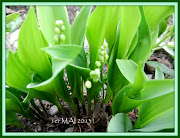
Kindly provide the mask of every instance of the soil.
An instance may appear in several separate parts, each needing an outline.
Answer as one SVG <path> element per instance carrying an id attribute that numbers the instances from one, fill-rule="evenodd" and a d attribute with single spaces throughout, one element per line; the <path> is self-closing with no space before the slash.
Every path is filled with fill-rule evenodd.
<path id="1" fill-rule="evenodd" d="M 28 130 L 24 129 L 14 126 L 6 126 L 6 131 L 9 132 L 28 132 L 26 131 L 35 132 L 106 132 L 107 126 L 109 122 L 112 117 L 111 108 L 111 103 L 107 103 L 104 107 L 105 108 L 100 108 L 102 103 L 98 103 L 96 110 L 95 111 L 93 107 L 92 110 L 93 115 L 90 116 L 89 118 L 87 114 L 83 114 L 79 115 L 81 116 L 80 118 L 88 119 L 92 119 L 95 123 L 81 123 L 71 124 L 73 123 L 68 124 L 52 123 L 52 119 L 64 118 L 69 117 L 75 117 L 75 116 L 72 111 L 66 103 L 62 103 L 68 113 L 68 115 L 64 116 L 58 112 L 54 115 L 50 115 L 49 111 L 53 105 L 53 104 L 46 101 L 42 101 L 43 104 L 48 114 L 48 116 L 44 111 L 38 99 L 34 99 L 36 104 L 41 110 L 46 117 L 46 122 L 36 122 L 25 118 L 21 115 L 18 114 L 18 117 L 21 123 L 25 126 L 31 130 Z M 174 60 L 167 52 L 162 49 L 161 49 L 154 52 L 151 57 L 154 57 L 159 58 L 163 60 L 167 63 L 168 62 L 170 68 L 174 69 Z M 7 6 L 6 9 L 6 15 L 17 12 L 21 13 L 22 21 L 23 22 L 27 14 L 29 7 L 30 6 Z M 76 16 L 76 12 L 80 10 L 78 6 L 67 6 L 68 16 L 69 14 L 69 21 L 71 25 L 73 21 Z M 130 118 L 133 126 L 138 116 L 138 108 L 134 109 L 126 115 Z M 147 69 L 145 69 L 145 70 L 147 74 L 153 76 L 155 71 L 151 71 Z M 103 69 L 103 73 L 106 74 L 107 70 L 107 65 L 105 65 Z M 170 26 L 172 23 L 172 16 L 168 22 Z M 86 104 L 86 110 L 87 108 L 87 102 Z M 86 100 L 86 94 L 85 96 L 84 94 L 85 98 Z M 102 110 L 97 110 L 100 109 Z"/>

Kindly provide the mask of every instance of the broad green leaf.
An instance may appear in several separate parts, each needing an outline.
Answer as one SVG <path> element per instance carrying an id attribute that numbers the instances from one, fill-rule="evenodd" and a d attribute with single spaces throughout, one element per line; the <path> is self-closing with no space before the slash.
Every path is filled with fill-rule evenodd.
<path id="1" fill-rule="evenodd" d="M 123 75 L 129 82 L 133 83 L 134 81 L 137 69 L 137 65 L 134 61 L 130 60 L 118 59 L 116 59 L 116 63 L 117 63 L 119 69 Z"/>
<path id="2" fill-rule="evenodd" d="M 120 37 L 118 49 L 118 53 L 117 58 L 124 58 L 128 52 L 130 46 L 136 33 L 138 28 L 141 21 L 141 16 L 138 6 L 121 6 L 121 20 L 120 33 Z"/>
<path id="3" fill-rule="evenodd" d="M 116 133 L 127 132 L 132 129 L 132 124 L 130 120 L 127 116 L 127 115 L 123 113 L 119 113 L 117 114 L 111 118 L 111 119 L 108 125 L 107 131 L 111 133 Z"/>
<path id="4" fill-rule="evenodd" d="M 31 7 L 28 13 L 27 17 L 22 25 L 19 33 L 18 44 L 18 55 L 21 61 L 26 65 L 36 72 L 37 72 L 40 77 L 44 80 L 48 79 L 51 75 L 51 65 L 47 55 L 44 51 L 41 50 L 41 48 L 45 47 L 45 44 L 42 37 L 41 32 L 39 29 L 38 23 L 36 19 L 35 10 L 34 12 L 34 7 Z"/>
<path id="5" fill-rule="evenodd" d="M 80 12 L 73 22 L 71 28 L 71 43 L 74 44 L 82 46 L 83 42 L 85 38 L 86 31 L 88 18 L 90 14 L 92 7 L 93 6 L 84 6 L 80 11 Z"/>
<path id="6" fill-rule="evenodd" d="M 82 82 L 82 78 L 80 74 L 77 70 L 77 68 L 71 66 L 67 66 L 66 69 L 68 80 L 69 83 L 71 87 L 72 95 L 73 98 L 78 98 L 78 101 L 79 99 L 83 107 L 85 105 L 84 100 L 82 85 L 83 85 Z"/>
<path id="7" fill-rule="evenodd" d="M 23 114 L 24 109 L 23 108 L 20 102 L 16 96 L 6 90 L 6 111 L 9 112 L 13 112 Z"/>
<path id="8" fill-rule="evenodd" d="M 144 103 L 144 102 L 151 101 L 151 100 L 156 98 L 159 97 L 166 95 L 170 93 L 174 93 L 174 80 L 148 80 L 145 85 L 144 87 L 138 94 L 134 99 L 129 98 L 127 95 L 130 91 L 133 85 L 131 84 L 126 86 L 120 91 L 118 93 L 114 99 L 112 107 L 113 112 L 113 116 L 114 115 L 119 112 L 126 113 L 130 111 L 136 107 Z"/>
<path id="9" fill-rule="evenodd" d="M 164 79 L 164 75 L 161 70 L 160 70 L 158 66 L 156 66 L 155 75 L 155 79 Z"/>
<path id="10" fill-rule="evenodd" d="M 17 126 L 23 128 L 25 127 L 20 123 L 20 122 L 16 114 L 17 113 L 11 112 L 6 112 L 6 125 L 10 125 Z"/>
<path id="11" fill-rule="evenodd" d="M 173 13 L 174 13 L 174 6 L 143 6 L 144 8 L 144 12 L 149 25 L 152 32 L 166 17 L 167 17 Z"/>
<path id="12" fill-rule="evenodd" d="M 5 17 L 6 23 L 6 24 L 10 24 L 8 23 L 15 21 L 20 15 L 20 13 L 15 13 L 8 15 Z"/>
<path id="13" fill-rule="evenodd" d="M 108 24 L 106 23 L 110 18 L 112 14 L 111 15 L 112 11 L 110 7 L 109 9 L 109 6 L 98 6 L 92 13 L 89 17 L 88 22 L 87 30 L 86 34 L 87 38 L 90 48 L 90 68 L 93 69 L 95 68 L 95 61 L 97 60 L 98 56 L 98 51 L 101 45 L 103 44 L 106 32 L 106 29 Z"/>
<path id="14" fill-rule="evenodd" d="M 14 14 L 7 15 L 6 18 L 6 32 L 12 32 L 16 30 L 20 25 L 21 24 L 21 20 L 22 20 L 20 16 L 20 13 L 12 13 Z"/>
<path id="15" fill-rule="evenodd" d="M 7 85 L 11 86 L 11 87 L 23 89 L 27 90 L 26 86 L 31 82 L 31 75 L 32 71 L 25 65 L 19 60 L 17 53 L 9 52 L 9 58 L 8 56 L 7 66 L 6 81 Z"/>
<path id="16" fill-rule="evenodd" d="M 137 94 L 139 94 L 139 92 L 143 89 L 145 84 L 148 79 L 141 66 L 142 66 L 141 63 L 139 63 L 137 69 L 135 77 L 133 84 L 133 85 L 130 92 L 128 93 L 128 97 L 132 98 L 136 97 Z"/>
<path id="17" fill-rule="evenodd" d="M 175 127 L 174 124 L 174 93 L 169 93 L 171 94 L 168 94 L 159 98 L 157 98 L 151 101 L 147 102 L 142 105 L 139 113 L 138 118 L 134 126 L 134 131 L 151 132 L 158 131 L 166 129 L 170 129 Z"/>
<path id="18" fill-rule="evenodd" d="M 69 62 L 70 61 L 63 60 L 53 59 L 52 65 L 52 69 L 53 75 L 48 79 L 42 82 L 34 82 L 27 85 L 27 88 L 35 88 L 36 90 L 48 92 L 52 94 L 53 94 L 55 90 L 54 91 L 54 86 L 53 81 L 57 76 L 66 66 Z"/>
<path id="19" fill-rule="evenodd" d="M 135 48 L 132 52 L 129 57 L 130 60 L 131 58 L 134 62 L 138 63 L 139 61 L 144 62 L 147 58 L 148 55 L 151 51 L 151 35 L 149 27 L 146 19 L 144 15 L 143 7 L 140 6 L 139 8 L 141 15 L 141 22 L 138 29 L 139 36 L 138 38 L 138 42 Z"/>
<path id="20" fill-rule="evenodd" d="M 164 19 L 159 25 L 159 29 L 158 38 L 164 31 L 165 33 L 165 31 L 167 27 L 167 20 Z"/>
<path id="21" fill-rule="evenodd" d="M 109 63 L 108 68 L 107 77 L 109 84 L 110 87 L 113 94 L 112 98 L 113 100 L 113 98 L 119 90 L 125 86 L 125 85 L 129 84 L 129 82 L 123 75 L 119 70 L 117 64 L 116 65 L 116 60 L 118 48 L 120 32 L 120 23 L 119 21 L 116 33 L 116 37 L 115 42 L 113 46 L 113 48 L 109 59 Z"/>
<path id="22" fill-rule="evenodd" d="M 38 6 L 36 7 L 37 11 L 37 16 L 42 32 L 45 37 L 45 38 L 51 45 L 55 45 L 54 40 L 55 32 L 54 30 L 56 26 L 56 24 L 55 26 L 56 20 L 62 20 L 64 24 L 65 28 L 65 30 L 64 34 L 66 38 L 65 40 L 65 44 L 70 44 L 71 42 L 71 33 L 69 23 L 68 14 L 65 6 Z"/>
<path id="23" fill-rule="evenodd" d="M 106 28 L 106 30 L 105 37 L 108 44 L 109 54 L 111 50 L 112 52 L 112 47 L 114 43 L 116 36 L 116 31 L 118 23 L 120 19 L 121 13 L 121 6 L 108 6 L 110 10 L 112 7 L 112 14 L 108 20 L 107 20 L 106 24 L 108 24 Z"/>
<path id="24" fill-rule="evenodd" d="M 130 46 L 127 54 L 125 58 L 125 59 L 129 59 L 128 58 L 136 46 L 138 42 L 138 34 L 139 36 L 138 32 L 137 32 L 134 37 Z"/>
<path id="25" fill-rule="evenodd" d="M 80 52 L 82 48 L 81 46 L 75 45 L 74 44 L 70 45 L 69 44 L 67 45 L 56 46 L 43 48 L 44 51 L 50 55 L 51 55 L 51 57 L 62 60 L 73 61 Z"/>
<path id="26" fill-rule="evenodd" d="M 157 67 L 155 66 L 158 66 L 160 70 L 164 73 L 169 75 L 174 78 L 174 70 L 161 63 L 154 61 L 147 61 L 146 63 L 151 66 L 155 68 Z"/>

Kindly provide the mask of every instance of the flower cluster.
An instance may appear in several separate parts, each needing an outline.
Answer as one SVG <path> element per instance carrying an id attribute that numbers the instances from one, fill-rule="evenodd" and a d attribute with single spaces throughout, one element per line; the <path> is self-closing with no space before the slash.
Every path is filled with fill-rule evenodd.
<path id="1" fill-rule="evenodd" d="M 100 78 L 100 69 L 101 65 L 103 65 L 106 61 L 107 63 L 107 61 L 109 57 L 106 50 L 108 46 L 107 42 L 106 41 L 105 39 L 104 42 L 102 46 L 100 48 L 98 52 L 99 56 L 98 55 L 98 59 L 95 63 L 97 67 L 96 69 L 91 71 L 90 73 L 90 77 L 93 81 L 94 82 L 98 82 L 98 81 Z M 91 83 L 88 79 L 85 84 L 86 88 L 91 88 Z"/>
<path id="2" fill-rule="evenodd" d="M 108 46 L 107 42 L 106 41 L 105 39 L 104 42 L 104 43 L 100 48 L 98 52 L 99 54 L 99 58 L 98 56 L 99 61 L 96 61 L 96 66 L 98 66 L 98 67 L 102 65 L 98 63 L 102 62 L 103 63 L 107 61 L 109 57 L 107 53 L 106 49 Z"/>
<path id="3" fill-rule="evenodd" d="M 63 33 L 65 30 L 65 26 L 63 25 L 63 21 L 61 20 L 56 20 L 56 21 L 55 25 L 56 23 L 55 31 L 56 35 L 54 36 L 54 40 L 55 44 L 63 44 L 65 41 L 65 35 Z"/>

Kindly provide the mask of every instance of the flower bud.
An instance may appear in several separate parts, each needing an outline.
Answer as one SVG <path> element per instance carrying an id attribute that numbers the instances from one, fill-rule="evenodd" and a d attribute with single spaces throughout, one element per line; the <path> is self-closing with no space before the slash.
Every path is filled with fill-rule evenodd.
<path id="1" fill-rule="evenodd" d="M 104 51 L 102 51 L 98 54 L 103 55 L 104 55 Z"/>
<path id="2" fill-rule="evenodd" d="M 99 60 L 100 62 L 104 62 L 104 56 L 99 55 Z"/>
<path id="3" fill-rule="evenodd" d="M 105 39 L 104 40 L 104 44 L 103 45 L 105 49 L 109 46 L 108 45 Z"/>
<path id="4" fill-rule="evenodd" d="M 101 62 L 100 61 L 96 61 L 95 63 L 97 67 L 100 67 L 101 66 Z"/>
<path id="5" fill-rule="evenodd" d="M 96 69 L 95 70 L 95 74 L 99 74 L 98 75 L 100 74 L 100 70 L 98 68 Z"/>
<path id="6" fill-rule="evenodd" d="M 59 42 L 60 40 L 58 35 L 56 35 L 55 34 L 54 39 L 55 44 L 59 44 Z"/>
<path id="7" fill-rule="evenodd" d="M 106 54 L 104 58 L 105 61 L 107 61 L 109 57 L 107 54 Z"/>
<path id="8" fill-rule="evenodd" d="M 89 89 L 90 87 L 91 89 L 91 82 L 90 81 L 86 81 L 85 83 L 85 87 Z"/>
<path id="9" fill-rule="evenodd" d="M 95 74 L 95 71 L 91 71 L 90 73 L 90 77 L 93 78 Z"/>
<path id="10" fill-rule="evenodd" d="M 57 27 L 55 27 L 55 32 L 56 34 L 60 34 L 60 29 Z"/>
<path id="11" fill-rule="evenodd" d="M 63 24 L 63 21 L 61 20 L 57 20 L 56 22 L 56 26 L 60 28 Z"/>
<path id="12" fill-rule="evenodd" d="M 60 30 L 63 32 L 65 31 L 65 26 L 63 26 L 65 25 L 61 26 Z"/>
<path id="13" fill-rule="evenodd" d="M 61 33 L 60 38 L 61 43 L 64 43 L 65 41 L 65 36 L 66 35 L 62 34 Z"/>
<path id="14" fill-rule="evenodd" d="M 101 51 L 104 50 L 104 46 L 101 46 L 100 50 L 101 48 Z"/>

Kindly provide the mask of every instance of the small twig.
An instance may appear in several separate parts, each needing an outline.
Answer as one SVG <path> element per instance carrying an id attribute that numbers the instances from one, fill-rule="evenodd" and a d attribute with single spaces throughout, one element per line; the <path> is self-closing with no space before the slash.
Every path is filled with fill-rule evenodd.
<path id="1" fill-rule="evenodd" d="M 133 114 L 135 113 L 128 112 L 128 114 L 133 116 L 138 117 L 138 115 Z"/>

